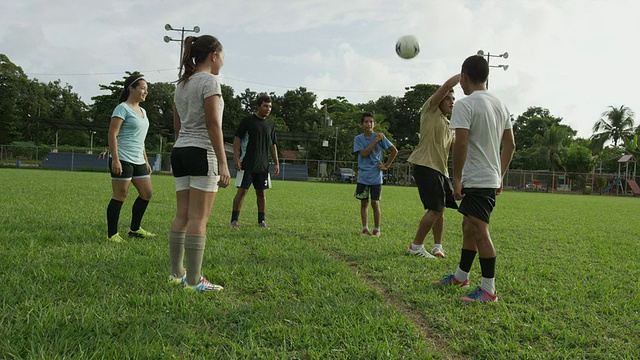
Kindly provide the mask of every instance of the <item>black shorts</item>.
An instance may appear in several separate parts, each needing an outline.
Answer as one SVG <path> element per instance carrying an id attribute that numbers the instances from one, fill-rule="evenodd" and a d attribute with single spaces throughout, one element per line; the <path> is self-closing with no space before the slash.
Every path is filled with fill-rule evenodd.
<path id="1" fill-rule="evenodd" d="M 149 168 L 146 163 L 138 165 L 126 161 L 120 160 L 122 168 L 122 173 L 119 175 L 114 174 L 112 170 L 112 157 L 109 157 L 108 166 L 112 179 L 117 180 L 130 180 L 144 178 L 150 178 Z"/>
<path id="2" fill-rule="evenodd" d="M 468 188 L 463 190 L 464 197 L 461 203 L 458 211 L 465 216 L 472 216 L 488 224 L 489 224 L 490 216 L 492 211 L 495 206 L 496 194 L 497 189 L 479 188 Z"/>
<path id="3" fill-rule="evenodd" d="M 174 177 L 197 176 L 218 176 L 218 168 L 217 159 L 214 153 L 204 148 L 194 147 L 181 147 L 179 148 L 174 148 L 171 153 L 171 164 L 173 175 Z"/>
<path id="4" fill-rule="evenodd" d="M 453 195 L 453 190 L 451 182 L 448 178 L 436 170 L 424 166 L 414 165 L 414 176 L 421 200 L 425 210 L 430 210 L 442 212 L 445 207 L 455 209 L 459 208 Z"/>
<path id="5" fill-rule="evenodd" d="M 262 190 L 269 189 L 270 179 L 269 172 L 251 172 L 245 171 L 240 185 L 239 187 L 244 189 L 248 189 L 252 184 L 255 190 Z"/>
<path id="6" fill-rule="evenodd" d="M 368 200 L 370 195 L 371 201 L 379 201 L 381 196 L 381 191 L 382 185 L 366 185 L 361 183 L 357 183 L 356 190 L 354 195 L 357 199 L 362 200 Z"/>

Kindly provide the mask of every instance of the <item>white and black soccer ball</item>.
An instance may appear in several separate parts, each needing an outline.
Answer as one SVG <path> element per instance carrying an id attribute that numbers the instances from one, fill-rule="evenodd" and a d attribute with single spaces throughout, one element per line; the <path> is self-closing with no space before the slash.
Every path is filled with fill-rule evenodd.
<path id="1" fill-rule="evenodd" d="M 410 59 L 415 57 L 420 51 L 419 43 L 416 37 L 412 35 L 407 35 L 400 37 L 396 44 L 396 52 L 401 58 L 406 59 Z"/>

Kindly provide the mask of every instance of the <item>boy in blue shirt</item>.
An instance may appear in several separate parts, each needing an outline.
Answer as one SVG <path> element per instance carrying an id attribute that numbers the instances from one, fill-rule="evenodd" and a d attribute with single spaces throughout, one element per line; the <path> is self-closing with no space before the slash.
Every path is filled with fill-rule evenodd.
<path id="1" fill-rule="evenodd" d="M 383 133 L 377 133 L 373 131 L 375 124 L 375 120 L 372 113 L 366 112 L 362 114 L 361 123 L 364 133 L 357 135 L 354 139 L 354 152 L 358 152 L 358 164 L 357 185 L 355 197 L 361 201 L 361 206 L 362 234 L 367 235 L 380 236 L 380 221 L 381 215 L 379 203 L 381 192 L 381 188 L 383 181 L 383 170 L 388 170 L 398 153 L 396 147 L 387 139 Z M 368 222 L 368 210 L 369 196 L 371 199 L 371 204 L 374 214 L 374 228 L 373 233 L 369 233 Z M 386 163 L 382 163 L 384 150 L 389 150 L 390 154 Z"/>

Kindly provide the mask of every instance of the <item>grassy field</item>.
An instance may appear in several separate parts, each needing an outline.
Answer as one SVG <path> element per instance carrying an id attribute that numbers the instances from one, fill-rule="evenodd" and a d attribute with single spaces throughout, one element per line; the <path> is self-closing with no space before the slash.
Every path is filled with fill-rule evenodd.
<path id="1" fill-rule="evenodd" d="M 255 197 L 250 191 L 241 216 L 239 233 L 228 228 L 234 188 L 220 190 L 210 219 L 203 274 L 226 289 L 217 294 L 192 294 L 168 284 L 168 229 L 175 207 L 173 178 L 153 175 L 154 195 L 142 226 L 159 234 L 158 238 L 117 244 L 107 243 L 105 214 L 110 195 L 109 174 L 13 169 L 0 170 L 0 358 L 85 358 L 330 359 L 519 358 L 639 358 L 640 337 L 640 199 L 510 192 L 500 195 L 492 219 L 492 236 L 498 251 L 496 284 L 501 301 L 490 304 L 463 304 L 456 300 L 465 293 L 463 289 L 434 289 L 430 282 L 456 269 L 461 241 L 460 214 L 448 211 L 444 244 L 449 255 L 445 260 L 409 257 L 404 254 L 423 212 L 415 188 L 386 186 L 382 191 L 383 235 L 379 238 L 360 236 L 359 203 L 352 197 L 354 185 L 276 181 L 268 192 L 267 231 L 257 227 Z M 133 187 L 121 214 L 121 234 L 129 227 L 131 205 L 137 194 Z M 471 272 L 471 287 L 479 285 L 480 272 L 477 260 Z"/>

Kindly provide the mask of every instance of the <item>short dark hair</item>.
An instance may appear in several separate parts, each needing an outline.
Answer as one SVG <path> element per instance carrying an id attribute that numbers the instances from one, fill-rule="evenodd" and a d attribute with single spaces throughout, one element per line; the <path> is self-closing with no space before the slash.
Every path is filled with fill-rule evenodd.
<path id="1" fill-rule="evenodd" d="M 375 120 L 374 116 L 372 112 L 363 112 L 361 118 L 361 124 L 363 123 L 365 118 L 367 117 L 371 117 L 374 118 L 374 122 Z"/>
<path id="2" fill-rule="evenodd" d="M 260 94 L 256 99 L 256 104 L 259 108 L 263 103 L 272 103 L 272 101 L 269 95 L 262 93 L 264 94 Z"/>
<path id="3" fill-rule="evenodd" d="M 463 63 L 461 72 L 467 75 L 470 80 L 474 83 L 483 83 L 487 80 L 489 73 L 489 66 L 487 61 L 484 56 L 476 55 L 472 55 L 467 58 Z"/>

